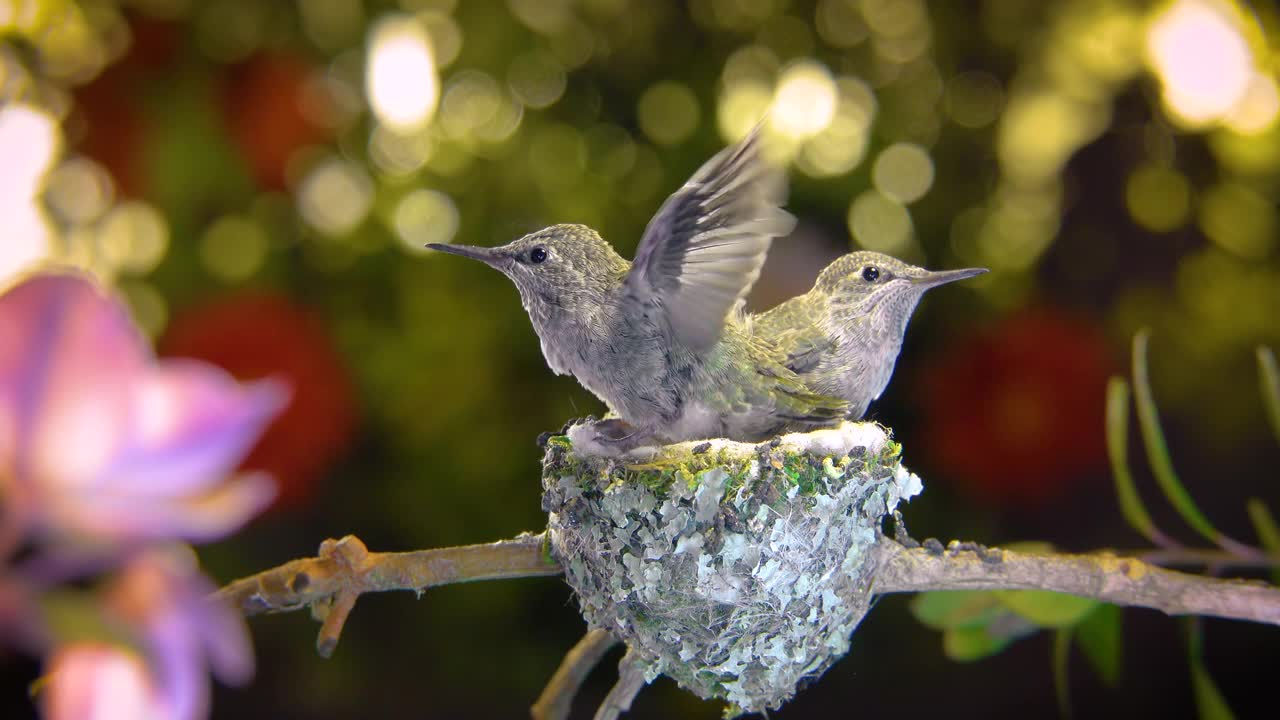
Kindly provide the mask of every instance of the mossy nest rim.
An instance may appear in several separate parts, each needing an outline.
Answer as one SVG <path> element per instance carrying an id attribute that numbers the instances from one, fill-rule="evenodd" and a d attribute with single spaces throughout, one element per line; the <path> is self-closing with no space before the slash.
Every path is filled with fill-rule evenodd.
<path id="1" fill-rule="evenodd" d="M 800 681 L 817 677 L 847 652 L 852 633 L 870 605 L 874 570 L 871 549 L 882 537 L 881 519 L 923 489 L 919 478 L 902 468 L 899 445 L 877 424 L 845 422 L 840 427 L 785 435 L 757 445 L 720 439 L 637 449 L 618 456 L 595 452 L 582 425 L 549 439 L 543 465 L 543 509 L 549 513 L 549 542 L 590 626 L 607 630 L 625 642 L 645 664 L 648 680 L 664 673 L 701 697 L 725 699 L 729 715 L 777 708 L 794 694 Z"/>

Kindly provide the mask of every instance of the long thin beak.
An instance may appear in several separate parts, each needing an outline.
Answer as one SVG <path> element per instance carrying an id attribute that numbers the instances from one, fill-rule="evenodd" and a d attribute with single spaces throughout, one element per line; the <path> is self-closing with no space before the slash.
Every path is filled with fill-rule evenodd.
<path id="1" fill-rule="evenodd" d="M 966 268 L 954 270 L 930 272 L 912 280 L 915 284 L 920 285 L 927 289 L 976 276 L 988 272 L 987 268 Z"/>
<path id="2" fill-rule="evenodd" d="M 425 246 L 433 250 L 461 256 L 481 261 L 496 268 L 505 257 L 491 248 L 465 245 L 430 243 Z"/>

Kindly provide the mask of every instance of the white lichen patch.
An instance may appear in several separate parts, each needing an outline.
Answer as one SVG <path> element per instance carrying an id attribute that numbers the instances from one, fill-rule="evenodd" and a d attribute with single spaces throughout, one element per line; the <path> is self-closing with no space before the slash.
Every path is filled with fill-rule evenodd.
<path id="1" fill-rule="evenodd" d="M 774 709 L 794 694 L 799 681 L 820 675 L 848 650 L 851 634 L 869 606 L 872 572 L 869 550 L 879 539 L 882 517 L 922 490 L 919 478 L 900 467 L 897 445 L 874 423 L 846 423 L 837 428 L 787 435 L 760 445 L 717 440 L 634 450 L 618 458 L 587 453 L 563 436 L 550 439 L 544 463 L 544 509 L 548 511 L 552 551 L 563 566 L 589 623 L 619 636 L 647 662 L 650 678 L 664 673 L 701 696 L 728 700 L 731 713 Z"/>

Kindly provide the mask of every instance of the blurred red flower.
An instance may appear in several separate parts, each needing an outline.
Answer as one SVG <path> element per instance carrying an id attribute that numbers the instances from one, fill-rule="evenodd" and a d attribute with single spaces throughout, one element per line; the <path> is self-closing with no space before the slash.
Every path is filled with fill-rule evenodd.
<path id="1" fill-rule="evenodd" d="M 267 471 L 276 478 L 280 491 L 274 507 L 280 509 L 301 507 L 309 502 L 324 471 L 344 453 L 354 429 L 355 402 L 348 372 L 321 320 L 284 295 L 249 291 L 188 308 L 175 315 L 159 345 L 161 354 L 203 359 L 242 379 L 271 376 L 286 379 L 295 390 L 290 404 L 268 429 L 243 463 L 242 469 Z"/>
<path id="2" fill-rule="evenodd" d="M 82 151 L 108 169 L 123 196 L 137 198 L 146 194 L 146 172 L 144 160 L 143 142 L 148 134 L 148 120 L 144 111 L 143 94 L 148 81 L 170 69 L 182 46 L 181 27 L 175 22 L 134 17 L 129 26 L 131 37 L 127 54 L 75 92 L 75 102 L 83 121 Z"/>
<path id="3" fill-rule="evenodd" d="M 301 57 L 275 52 L 257 54 L 231 69 L 223 91 L 223 114 L 229 133 L 242 154 L 260 188 L 271 190 L 285 190 L 288 162 L 298 150 L 306 146 L 329 142 L 333 133 L 304 111 L 308 81 L 314 71 L 313 65 Z M 323 97 L 314 97 L 312 101 L 323 101 Z"/>
<path id="4" fill-rule="evenodd" d="M 1099 329 L 1050 306 L 1021 310 L 980 335 L 972 336 L 936 354 L 934 363 L 923 367 L 916 385 L 923 422 L 921 432 L 929 461 L 983 501 L 1005 505 L 1035 505 L 1053 499 L 1073 483 L 1106 465 L 1104 426 L 1105 387 L 1111 368 L 1105 338 Z"/>

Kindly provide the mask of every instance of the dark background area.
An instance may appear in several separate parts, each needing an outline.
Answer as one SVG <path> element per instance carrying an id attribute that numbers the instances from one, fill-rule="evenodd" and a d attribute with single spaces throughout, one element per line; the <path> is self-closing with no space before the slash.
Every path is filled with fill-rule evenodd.
<path id="1" fill-rule="evenodd" d="M 1244 502 L 1257 496 L 1279 512 L 1278 447 L 1265 419 L 1254 355 L 1257 345 L 1280 346 L 1280 131 L 1274 101 L 1279 17 L 1270 5 L 1215 4 L 1238 47 L 1203 26 L 1178 50 L 1230 86 L 1231 72 L 1254 72 L 1252 95 L 1177 100 L 1187 63 L 1167 65 L 1154 41 L 1162 7 L 1127 0 L 936 2 L 894 0 L 480 1 L 35 2 L 48 13 L 28 25 L 0 26 L 0 100 L 44 106 L 64 138 L 39 189 L 49 258 L 86 267 L 121 289 L 162 354 L 202 356 L 245 378 L 282 374 L 295 385 L 295 402 L 246 463 L 275 472 L 283 487 L 278 505 L 234 537 L 198 550 L 207 571 L 221 583 L 314 552 L 322 539 L 353 533 L 378 551 L 489 542 L 541 527 L 538 434 L 603 407 L 571 378 L 552 375 L 509 281 L 481 265 L 420 251 L 426 241 L 495 245 L 554 222 L 589 223 L 629 258 L 648 218 L 696 167 L 773 108 L 767 135 L 792 184 L 788 207 L 801 221 L 793 237 L 776 242 L 750 304 L 761 309 L 807 289 L 825 262 L 854 248 L 877 249 L 935 269 L 984 265 L 991 274 L 928 294 L 912 322 L 893 382 L 867 417 L 890 427 L 927 491 L 904 509 L 913 535 L 999 544 L 1035 538 L 1071 551 L 1144 548 L 1119 513 L 1104 450 L 1105 380 L 1128 371 L 1129 342 L 1140 327 L 1151 327 L 1151 380 L 1177 468 L 1202 509 L 1226 534 L 1255 543 Z M 315 624 L 303 613 L 251 619 L 259 671 L 250 687 L 216 691 L 213 717 L 521 717 L 585 627 L 561 579 L 530 579 L 361 598 L 332 660 L 314 654 Z M 887 597 L 865 618 L 847 658 L 771 717 L 1045 717 L 1057 714 L 1047 633 L 1022 639 L 994 658 L 963 665 L 943 656 L 940 635 L 911 618 L 906 597 Z M 1181 624 L 1147 610 L 1124 611 L 1124 667 L 1118 688 L 1105 688 L 1078 653 L 1071 658 L 1071 699 L 1077 716 L 1195 716 Z M 1210 620 L 1203 622 L 1207 667 L 1239 717 L 1260 717 L 1270 700 L 1280 634 L 1274 627 Z M 428 73 L 402 77 L 401 99 L 428 98 L 435 107 L 405 125 L 369 99 L 366 69 L 392 29 L 410 26 L 434 48 Z M 716 718 L 722 710 L 661 679 L 641 694 L 629 718 Z M 1157 525 L 1191 545 L 1203 546 L 1159 497 L 1134 430 L 1129 461 Z M 39 670 L 30 659 L 0 655 L 4 717 L 26 717 L 25 688 Z M 617 650 L 586 683 L 574 716 L 586 716 L 612 683 Z"/>

